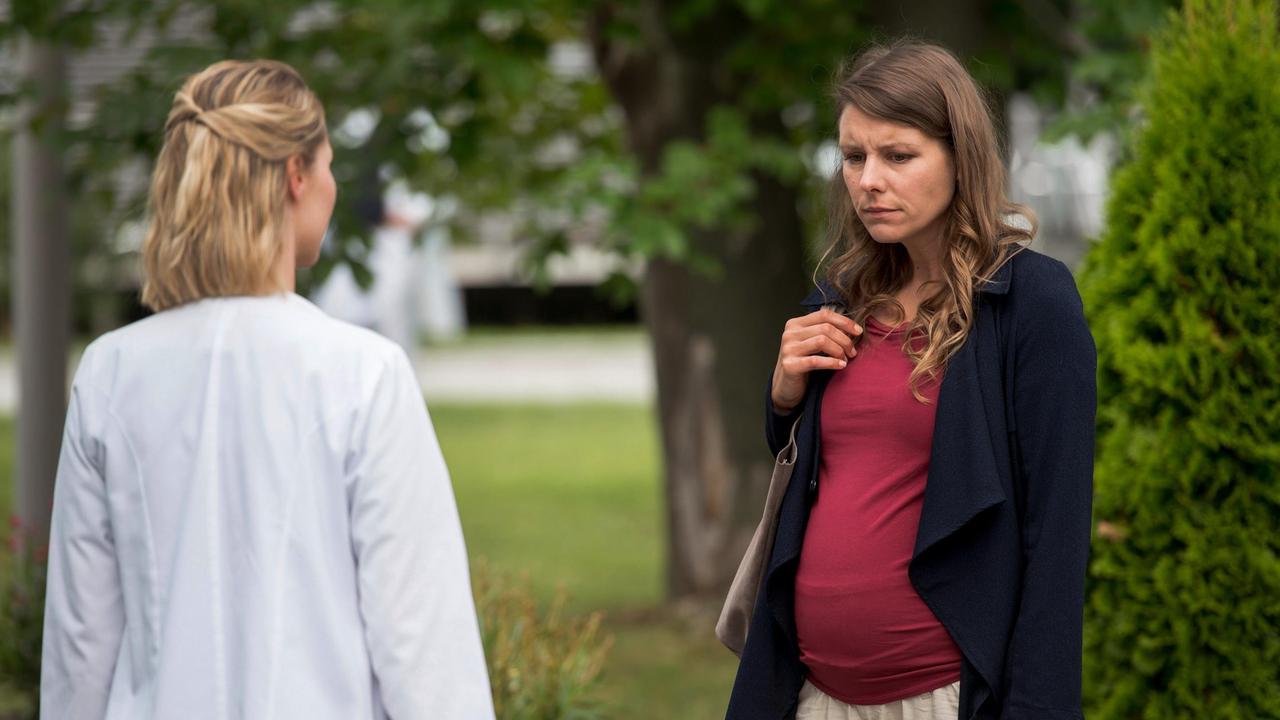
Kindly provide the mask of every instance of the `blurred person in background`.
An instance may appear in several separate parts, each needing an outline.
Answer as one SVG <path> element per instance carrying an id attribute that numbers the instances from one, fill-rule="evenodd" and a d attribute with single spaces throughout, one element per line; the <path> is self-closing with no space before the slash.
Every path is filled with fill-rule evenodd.
<path id="1" fill-rule="evenodd" d="M 387 339 L 330 318 L 295 293 L 295 269 L 315 263 L 336 196 L 323 108 L 296 72 L 282 63 L 226 61 L 190 77 L 174 98 L 152 182 L 143 301 L 156 315 L 98 338 L 85 351 L 74 381 L 55 490 L 43 648 L 41 711 L 45 718 L 295 718 L 307 720 L 493 718 L 493 709 L 461 530 L 449 477 L 406 353 Z"/>
<path id="2" fill-rule="evenodd" d="M 841 164 L 832 179 L 830 218 L 833 242 L 820 286 L 803 302 L 811 312 L 787 322 L 767 399 L 767 438 L 775 455 L 795 436 L 796 458 L 728 708 L 730 720 L 974 720 L 1080 720 L 1082 621 L 1092 493 L 1096 353 L 1071 273 L 1062 263 L 1025 248 L 1036 233 L 1030 211 L 1008 202 L 993 120 L 974 80 L 950 52 L 936 46 L 902 42 L 864 51 L 838 77 L 835 90 Z"/>
<path id="3" fill-rule="evenodd" d="M 400 345 L 413 362 L 420 357 L 419 334 L 423 331 L 431 339 L 453 339 L 461 333 L 465 324 L 462 294 L 452 274 L 447 230 L 438 219 L 441 204 L 425 194 L 411 190 L 403 180 L 391 183 L 384 193 L 375 168 L 358 179 L 358 196 L 353 204 L 354 213 L 360 220 L 371 241 L 366 261 L 374 280 L 367 290 L 359 286 L 352 271 L 345 265 L 337 266 L 311 295 L 315 304 L 330 315 L 375 331 Z"/>

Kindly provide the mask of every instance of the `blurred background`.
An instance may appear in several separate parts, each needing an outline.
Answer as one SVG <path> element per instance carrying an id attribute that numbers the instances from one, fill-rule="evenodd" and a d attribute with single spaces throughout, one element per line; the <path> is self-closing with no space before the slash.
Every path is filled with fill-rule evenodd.
<path id="1" fill-rule="evenodd" d="M 321 264 L 302 276 L 299 290 L 333 315 L 376 329 L 405 347 L 416 366 L 453 478 L 477 582 L 496 694 L 503 717 L 707 718 L 723 716 L 737 662 L 711 634 L 719 603 L 757 520 L 772 463 L 761 434 L 763 391 L 784 321 L 796 313 L 824 244 L 824 188 L 838 164 L 829 87 L 840 62 L 868 42 L 907 34 L 949 46 L 986 87 L 1002 128 L 1012 197 L 1035 208 L 1041 228 L 1034 247 L 1077 267 L 1103 226 L 1110 169 L 1125 158 L 1151 42 L 1176 4 L 1166 0 L 927 0 L 893 3 L 858 0 L 203 0 L 0 0 L 0 431 L 0 514 L 11 517 L 9 625 L 0 715 L 31 713 L 32 663 L 38 663 L 38 606 L 21 588 L 39 586 L 39 566 L 18 556 L 38 551 L 46 525 L 68 379 L 86 342 L 145 314 L 137 302 L 146 187 L 171 97 L 185 76 L 220 58 L 270 57 L 296 66 L 327 106 L 339 205 Z M 536 629 L 520 639 L 505 629 L 523 620 Z"/>

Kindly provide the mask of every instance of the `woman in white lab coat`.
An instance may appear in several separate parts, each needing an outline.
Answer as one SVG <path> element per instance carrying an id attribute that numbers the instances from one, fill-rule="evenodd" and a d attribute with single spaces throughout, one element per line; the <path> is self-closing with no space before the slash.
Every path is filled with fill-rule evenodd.
<path id="1" fill-rule="evenodd" d="M 294 292 L 294 269 L 314 263 L 336 198 L 323 108 L 295 71 L 280 62 L 218 62 L 188 79 L 173 101 L 152 183 L 150 226 L 144 247 L 144 302 L 157 314 L 99 338 L 86 349 L 74 380 L 55 491 L 43 651 L 41 705 L 44 718 L 256 718 L 342 719 L 493 718 L 491 696 L 471 592 L 465 548 L 447 471 L 410 364 L 400 347 L 367 331 L 333 320 Z"/>

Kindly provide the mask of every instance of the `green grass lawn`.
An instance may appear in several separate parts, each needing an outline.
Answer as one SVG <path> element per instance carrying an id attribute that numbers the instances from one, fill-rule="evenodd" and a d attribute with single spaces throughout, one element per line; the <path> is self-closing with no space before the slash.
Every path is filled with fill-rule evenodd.
<path id="1" fill-rule="evenodd" d="M 651 409 L 645 406 L 592 404 L 563 406 L 470 406 L 437 404 L 430 409 L 451 472 L 472 561 L 482 557 L 498 572 L 526 573 L 537 595 L 547 600 L 560 585 L 571 595 L 570 607 L 578 611 L 605 610 L 607 631 L 616 639 L 601 678 L 601 694 L 611 718 L 623 720 L 722 718 L 737 661 L 715 641 L 708 612 L 675 611 L 661 604 L 663 526 L 656 429 Z M 12 420 L 0 420 L 0 510 L 8 517 L 13 437 Z"/>
<path id="2" fill-rule="evenodd" d="M 656 424 L 647 406 L 605 405 L 474 407 L 439 404 L 430 409 L 451 471 L 471 557 L 487 557 L 493 569 L 527 573 L 536 592 L 546 599 L 561 585 L 570 594 L 571 606 L 583 611 L 605 609 L 607 629 L 616 639 L 602 677 L 602 691 L 612 717 L 621 720 L 668 718 L 675 720 L 723 717 L 737 661 L 713 637 L 711 622 L 704 613 L 677 613 L 661 606 L 663 532 Z"/>
<path id="3" fill-rule="evenodd" d="M 430 410 L 450 469 L 471 557 L 485 556 L 495 569 L 528 573 L 535 589 L 546 596 L 562 583 L 576 608 L 604 609 L 652 604 L 660 600 L 660 558 L 662 539 L 655 433 L 648 408 L 611 405 L 533 406 L 495 408 L 457 405 L 434 405 Z"/>

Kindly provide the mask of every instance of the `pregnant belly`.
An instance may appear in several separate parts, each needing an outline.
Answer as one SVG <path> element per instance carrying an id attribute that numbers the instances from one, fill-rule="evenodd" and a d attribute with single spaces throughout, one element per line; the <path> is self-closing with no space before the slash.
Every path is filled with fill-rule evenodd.
<path id="1" fill-rule="evenodd" d="M 795 590 L 795 615 L 802 662 L 809 668 L 810 679 L 824 691 L 846 702 L 856 704 L 879 704 L 925 692 L 953 681 L 959 676 L 960 654 L 947 632 L 911 586 L 903 569 L 903 573 L 868 577 L 842 577 L 822 582 L 798 575 Z"/>

